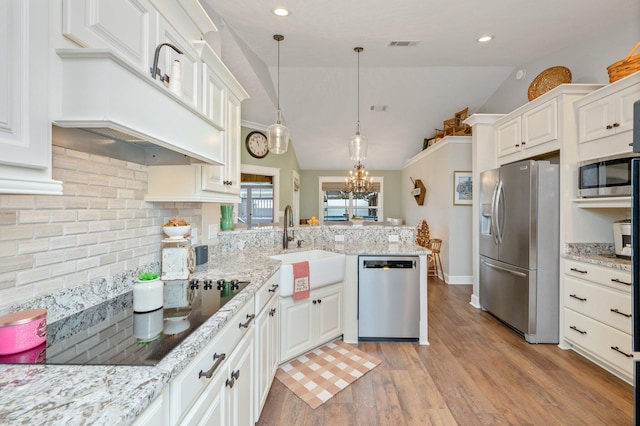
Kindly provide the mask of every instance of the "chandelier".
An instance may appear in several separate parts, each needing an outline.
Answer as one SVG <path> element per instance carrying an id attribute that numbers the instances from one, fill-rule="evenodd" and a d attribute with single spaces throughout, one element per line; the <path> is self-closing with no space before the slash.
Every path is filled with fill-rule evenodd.
<path id="1" fill-rule="evenodd" d="M 345 188 L 344 192 L 352 194 L 355 198 L 363 198 L 365 197 L 374 190 L 373 178 L 368 176 L 368 172 L 365 169 L 364 165 L 359 162 L 354 166 L 355 172 L 351 170 L 348 177 L 345 177 Z"/>

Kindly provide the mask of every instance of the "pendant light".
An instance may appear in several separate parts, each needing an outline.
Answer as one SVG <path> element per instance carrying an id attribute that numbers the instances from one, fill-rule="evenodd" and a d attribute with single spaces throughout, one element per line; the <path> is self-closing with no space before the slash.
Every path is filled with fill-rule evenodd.
<path id="1" fill-rule="evenodd" d="M 360 130 L 359 107 L 359 56 L 363 49 L 362 47 L 355 47 L 354 50 L 357 54 L 358 58 L 357 67 L 357 123 L 355 135 L 351 137 L 349 144 L 349 149 L 350 159 L 354 161 L 360 162 L 366 159 L 368 142 L 365 136 L 361 135 Z"/>
<path id="2" fill-rule="evenodd" d="M 280 43 L 284 38 L 284 36 L 276 34 L 272 38 L 278 42 L 277 71 L 277 98 L 276 123 L 267 128 L 268 147 L 270 152 L 276 154 L 282 154 L 287 151 L 289 140 L 289 129 L 281 123 L 281 113 L 279 101 L 279 83 L 280 79 L 279 75 L 280 67 Z"/>

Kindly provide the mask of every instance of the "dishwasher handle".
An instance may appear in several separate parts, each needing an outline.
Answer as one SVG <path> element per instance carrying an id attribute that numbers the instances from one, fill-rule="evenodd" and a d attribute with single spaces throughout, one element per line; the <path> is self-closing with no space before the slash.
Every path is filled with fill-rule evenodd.
<path id="1" fill-rule="evenodd" d="M 416 260 L 396 260 L 388 259 L 386 260 L 364 260 L 362 267 L 364 269 L 412 269 L 416 268 Z"/>

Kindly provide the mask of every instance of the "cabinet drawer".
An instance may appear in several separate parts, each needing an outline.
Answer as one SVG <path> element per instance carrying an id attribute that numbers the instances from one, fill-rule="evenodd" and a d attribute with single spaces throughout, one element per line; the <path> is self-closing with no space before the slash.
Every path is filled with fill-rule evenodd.
<path id="1" fill-rule="evenodd" d="M 564 273 L 570 276 L 577 277 L 581 279 L 590 281 L 630 293 L 631 285 L 631 272 L 619 270 L 591 264 L 569 260 L 564 260 Z"/>
<path id="2" fill-rule="evenodd" d="M 591 318 L 600 321 L 625 333 L 631 334 L 632 320 L 631 314 L 632 312 L 631 295 L 569 277 L 565 277 L 564 282 L 564 306 Z"/>
<path id="3" fill-rule="evenodd" d="M 218 366 L 212 373 L 219 371 L 225 367 L 231 353 L 241 339 L 247 332 L 248 328 L 239 327 L 239 323 L 246 323 L 249 316 L 254 314 L 254 301 L 248 301 L 217 334 L 171 384 L 170 396 L 172 423 L 175 423 L 194 402 L 211 380 L 204 375 L 219 361 Z M 214 354 L 224 354 L 225 358 L 214 360 Z M 251 322 L 249 327 L 254 326 Z"/>
<path id="4" fill-rule="evenodd" d="M 590 352 L 603 361 L 631 377 L 633 372 L 633 362 L 632 351 L 632 340 L 630 335 L 614 329 L 580 314 L 569 309 L 565 308 L 564 311 L 565 318 L 564 327 L 564 334 L 566 339 Z"/>
<path id="5" fill-rule="evenodd" d="M 255 313 L 259 314 L 264 307 L 278 291 L 278 284 L 277 280 L 279 275 L 276 271 L 260 288 L 255 294 Z"/>

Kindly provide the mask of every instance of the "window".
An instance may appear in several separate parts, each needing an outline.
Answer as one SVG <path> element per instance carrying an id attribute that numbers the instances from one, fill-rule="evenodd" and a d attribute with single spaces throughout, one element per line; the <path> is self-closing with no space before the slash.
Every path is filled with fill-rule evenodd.
<path id="1" fill-rule="evenodd" d="M 264 223 L 270 223 L 274 222 L 273 202 L 273 186 L 271 183 L 263 182 L 261 183 L 242 183 L 240 192 L 241 202 L 238 207 L 238 221 L 247 224 L 247 226 L 255 226 Z"/>
<path id="2" fill-rule="evenodd" d="M 347 221 L 354 216 L 361 216 L 367 221 L 383 221 L 382 205 L 383 187 L 383 177 L 373 177 L 374 187 L 373 192 L 355 197 L 351 194 L 347 194 L 343 192 L 344 186 L 344 178 L 338 177 L 319 177 L 320 198 L 319 201 L 320 211 L 318 216 L 325 222 L 334 222 Z"/>

